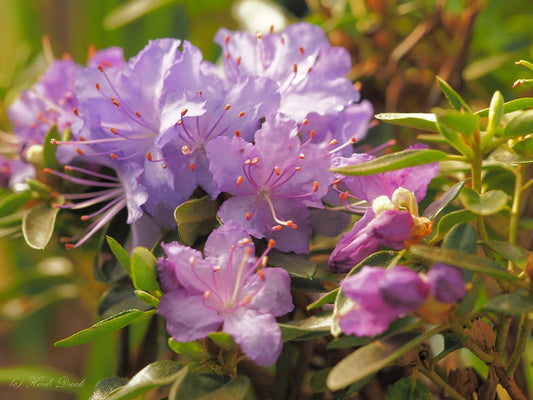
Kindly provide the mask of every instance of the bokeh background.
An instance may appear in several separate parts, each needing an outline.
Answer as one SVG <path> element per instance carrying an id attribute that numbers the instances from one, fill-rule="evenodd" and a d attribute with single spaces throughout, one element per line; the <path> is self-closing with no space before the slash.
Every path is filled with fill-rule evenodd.
<path id="1" fill-rule="evenodd" d="M 362 96 L 373 103 L 376 112 L 428 112 L 444 101 L 434 81 L 437 74 L 448 82 L 476 109 L 486 108 L 494 90 L 499 89 L 506 100 L 533 94 L 527 85 L 513 89 L 513 82 L 520 78 L 533 78 L 532 73 L 513 63 L 521 59 L 533 60 L 533 2 L 525 0 L 278 0 L 0 0 L 0 153 L 4 133 L 12 130 L 5 110 L 22 90 L 31 86 L 46 68 L 50 60 L 68 55 L 81 64 L 85 64 L 89 49 L 121 45 L 127 58 L 136 54 L 151 38 L 172 37 L 190 40 L 202 50 L 206 59 L 216 62 L 221 50 L 211 41 L 219 27 L 266 31 L 272 24 L 277 30 L 290 23 L 303 20 L 321 25 L 333 44 L 346 47 L 352 55 L 353 66 L 349 77 L 361 87 Z M 93 278 L 93 267 L 98 241 L 82 250 L 66 252 L 57 240 L 52 240 L 45 251 L 32 250 L 25 245 L 19 233 L 0 226 L 0 372 L 0 399 L 88 399 L 97 380 L 117 374 L 119 351 L 113 334 L 85 346 L 66 349 L 54 348 L 52 343 L 97 322 L 100 299 L 108 287 Z M 366 144 L 377 144 L 393 137 L 403 148 L 416 140 L 416 132 L 378 125 L 371 130 Z M 128 333 L 131 347 L 137 347 L 139 364 L 143 358 L 141 338 L 150 326 L 141 323 Z M 60 387 L 62 376 L 77 384 L 72 387 L 49 388 L 49 381 Z"/>

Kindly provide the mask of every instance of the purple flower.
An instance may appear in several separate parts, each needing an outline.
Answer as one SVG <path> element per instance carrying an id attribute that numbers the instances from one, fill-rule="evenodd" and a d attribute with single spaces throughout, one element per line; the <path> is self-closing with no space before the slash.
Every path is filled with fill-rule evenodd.
<path id="1" fill-rule="evenodd" d="M 384 246 L 397 250 L 399 250 L 405 247 L 405 242 L 411 238 L 411 232 L 413 225 L 413 217 L 409 212 L 396 210 L 388 210 L 383 212 L 376 216 L 370 207 L 359 221 L 355 223 L 351 231 L 343 234 L 340 240 L 331 254 L 328 263 L 329 266 L 332 271 L 338 273 L 348 272 L 357 264 Z"/>
<path id="2" fill-rule="evenodd" d="M 174 339 L 179 342 L 193 341 L 205 337 L 211 332 L 219 330 L 230 334 L 246 355 L 260 365 L 267 366 L 273 364 L 279 355 L 282 347 L 281 334 L 275 318 L 292 311 L 293 307 L 290 291 L 290 279 L 287 272 L 280 268 L 266 268 L 266 253 L 270 248 L 257 260 L 254 256 L 254 247 L 248 235 L 237 222 L 231 221 L 212 232 L 205 245 L 204 251 L 205 257 L 198 251 L 174 242 L 162 245 L 167 257 L 158 259 L 158 270 L 161 287 L 166 291 L 161 299 L 158 312 L 167 320 L 167 330 Z"/>
<path id="3" fill-rule="evenodd" d="M 230 82 L 234 82 L 244 75 L 266 77 L 278 83 L 281 94 L 281 102 L 280 111 L 295 120 L 302 121 L 311 111 L 321 115 L 339 112 L 343 107 L 359 100 L 359 93 L 345 76 L 351 67 L 350 56 L 345 49 L 331 46 L 321 28 L 305 23 L 289 25 L 281 34 L 271 32 L 265 35 L 258 33 L 254 35 L 244 32 L 231 32 L 221 27 L 214 39 L 223 49 L 225 75 Z"/>
<path id="4" fill-rule="evenodd" d="M 0 186 L 7 189 L 11 189 L 15 191 L 27 189 L 26 178 L 35 178 L 35 168 L 33 164 L 26 163 L 18 158 L 16 157 L 12 158 L 8 158 L 0 154 Z"/>
<path id="5" fill-rule="evenodd" d="M 218 215 L 223 223 L 233 219 L 240 222 L 249 234 L 258 238 L 275 238 L 278 250 L 307 253 L 311 231 L 309 207 L 322 207 L 321 199 L 325 195 L 332 176 L 328 171 L 329 163 L 329 154 L 322 151 L 316 146 L 308 142 L 302 143 L 297 135 L 298 129 L 297 125 L 288 119 L 273 115 L 268 117 L 261 128 L 255 135 L 255 145 L 236 137 L 232 139 L 221 137 L 210 142 L 206 147 L 214 179 L 220 190 L 234 196 L 222 203 Z"/>
<path id="6" fill-rule="evenodd" d="M 431 293 L 435 299 L 443 303 L 455 303 L 461 299 L 465 295 L 466 291 L 463 279 L 463 273 L 460 269 L 441 263 L 433 264 L 426 276 Z"/>
<path id="7" fill-rule="evenodd" d="M 353 308 L 339 317 L 339 324 L 344 333 L 360 336 L 371 336 L 383 333 L 394 320 L 412 311 L 416 311 L 425 300 L 429 291 L 429 287 L 415 272 L 404 266 L 398 265 L 386 270 L 378 267 L 363 266 L 359 272 L 346 278 L 341 283 L 341 287 L 344 294 L 355 302 Z"/>

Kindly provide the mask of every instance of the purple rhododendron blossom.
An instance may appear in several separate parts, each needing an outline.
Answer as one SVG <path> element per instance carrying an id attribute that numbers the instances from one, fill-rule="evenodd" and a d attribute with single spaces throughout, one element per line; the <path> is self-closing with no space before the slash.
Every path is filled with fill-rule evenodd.
<path id="1" fill-rule="evenodd" d="M 430 289 L 431 293 L 435 299 L 443 303 L 455 303 L 465 296 L 466 290 L 463 279 L 463 271 L 459 269 L 449 265 L 441 263 L 436 263 L 431 267 L 426 276 Z"/>
<path id="2" fill-rule="evenodd" d="M 28 187 L 25 182 L 26 178 L 35 178 L 35 168 L 33 164 L 26 163 L 18 158 L 9 158 L 0 154 L 0 186 L 9 189 L 16 191 Z"/>
<path id="3" fill-rule="evenodd" d="M 370 207 L 359 221 L 355 223 L 351 231 L 342 235 L 340 240 L 331 254 L 327 263 L 332 271 L 338 273 L 348 272 L 357 264 L 384 246 L 397 250 L 401 249 L 405 247 L 405 241 L 409 240 L 411 236 L 411 231 L 413 224 L 413 219 L 410 213 L 405 211 L 389 210 L 383 212 L 376 216 Z"/>
<path id="4" fill-rule="evenodd" d="M 243 31 L 232 32 L 222 28 L 216 33 L 215 42 L 223 48 L 224 70 L 228 81 L 233 82 L 245 75 L 266 77 L 278 83 L 281 94 L 281 102 L 280 111 L 297 121 L 302 121 L 311 111 L 321 115 L 338 112 L 342 108 L 359 100 L 359 93 L 345 76 L 351 67 L 350 56 L 345 49 L 331 46 L 321 28 L 307 23 L 289 25 L 283 32 L 253 35 Z"/>
<path id="5" fill-rule="evenodd" d="M 290 292 L 290 279 L 288 273 L 280 268 L 266 268 L 266 251 L 258 260 L 254 256 L 254 247 L 246 231 L 236 222 L 231 221 L 212 232 L 205 245 L 204 251 L 205 257 L 198 251 L 174 242 L 162 245 L 167 257 L 159 259 L 157 267 L 161 286 L 165 292 L 161 299 L 158 311 L 167 321 L 167 330 L 177 342 L 187 342 L 206 337 L 209 333 L 220 329 L 231 335 L 247 356 L 264 367 L 273 364 L 279 355 L 282 347 L 281 332 L 274 318 L 290 312 L 294 308 Z"/>
<path id="6" fill-rule="evenodd" d="M 371 336 L 383 333 L 394 320 L 412 311 L 416 311 L 425 300 L 429 292 L 428 284 L 413 271 L 406 267 L 397 265 L 389 269 L 377 267 L 363 266 L 359 272 L 346 278 L 341 283 L 341 287 L 345 295 L 356 302 L 352 309 L 340 316 L 339 323 L 342 330 L 347 334 L 354 334 L 358 336 Z"/>
<path id="7" fill-rule="evenodd" d="M 308 207 L 323 207 L 321 200 L 325 194 L 333 176 L 328 170 L 330 161 L 328 154 L 309 142 L 302 143 L 297 135 L 298 127 L 293 121 L 276 115 L 267 117 L 260 130 L 255 133 L 255 145 L 238 138 L 220 137 L 211 141 L 206 147 L 214 179 L 220 190 L 233 196 L 222 204 L 218 214 L 223 223 L 232 220 L 240 222 L 249 234 L 258 238 L 275 238 L 279 250 L 300 253 L 308 253 L 311 233 L 310 215 Z"/>

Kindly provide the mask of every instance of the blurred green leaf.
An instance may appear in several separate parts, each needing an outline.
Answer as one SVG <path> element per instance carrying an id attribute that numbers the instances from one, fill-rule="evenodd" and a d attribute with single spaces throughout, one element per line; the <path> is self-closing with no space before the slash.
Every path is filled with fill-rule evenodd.
<path id="1" fill-rule="evenodd" d="M 128 253 L 115 239 L 110 236 L 106 235 L 105 237 L 110 248 L 113 254 L 114 254 L 118 261 L 131 277 L 131 259 Z"/>
<path id="2" fill-rule="evenodd" d="M 503 104 L 503 113 L 506 114 L 525 109 L 533 107 L 533 97 L 526 97 L 512 100 Z M 481 117 L 487 117 L 489 114 L 490 108 L 486 108 L 475 113 L 477 115 Z"/>
<path id="3" fill-rule="evenodd" d="M 502 163 L 507 164 L 529 164 L 533 163 L 533 157 L 529 154 L 524 155 L 516 152 L 513 147 L 512 151 L 509 149 L 498 147 L 489 155 L 489 159 Z M 522 143 L 523 141 L 518 142 Z M 527 140 L 531 138 L 525 139 Z"/>
<path id="4" fill-rule="evenodd" d="M 168 397 L 169 400 L 193 400 L 202 399 L 204 395 L 209 395 L 224 386 L 228 381 L 227 377 L 219 375 L 207 373 L 197 373 L 195 374 L 189 374 L 180 382 L 173 384 Z"/>
<path id="5" fill-rule="evenodd" d="M 506 126 L 504 132 L 504 137 L 508 139 L 533 133 L 533 110 L 528 110 L 519 114 L 510 121 Z"/>
<path id="6" fill-rule="evenodd" d="M 154 291 L 160 289 L 157 277 L 156 265 L 157 261 L 151 252 L 146 247 L 137 247 L 132 251 L 131 264 L 131 272 L 134 288 L 146 291 Z"/>
<path id="7" fill-rule="evenodd" d="M 383 113 L 375 115 L 376 119 L 395 125 L 411 128 L 419 129 L 434 132 L 438 132 L 436 125 L 436 118 L 435 114 L 431 113 Z"/>
<path id="8" fill-rule="evenodd" d="M 104 292 L 97 307 L 97 311 L 100 318 L 104 319 L 124 311 L 134 309 L 142 311 L 146 311 L 151 308 L 136 295 L 130 281 L 123 281 L 114 285 Z"/>
<path id="9" fill-rule="evenodd" d="M 24 215 L 22 223 L 22 231 L 27 244 L 32 248 L 41 250 L 45 248 L 53 234 L 56 218 L 59 209 L 53 207 L 48 204 L 41 204 L 31 209 L 27 214 Z"/>
<path id="10" fill-rule="evenodd" d="M 134 292 L 137 297 L 146 303 L 156 308 L 158 307 L 159 303 L 159 299 L 155 296 L 145 291 L 141 290 L 135 290 Z"/>
<path id="11" fill-rule="evenodd" d="M 412 376 L 408 376 L 397 381 L 389 388 L 386 395 L 385 400 L 431 400 L 432 396 L 430 390 L 420 380 L 416 379 L 415 380 Z"/>
<path id="12" fill-rule="evenodd" d="M 89 400 L 105 400 L 109 394 L 120 387 L 125 385 L 128 381 L 128 378 L 118 377 L 109 377 L 111 378 L 106 378 L 99 381 L 95 387 L 93 392 L 89 398 Z"/>
<path id="13" fill-rule="evenodd" d="M 89 328 L 78 332 L 66 338 L 54 343 L 54 346 L 59 347 L 71 347 L 90 342 L 96 338 L 118 330 L 130 324 L 137 319 L 141 317 L 150 315 L 155 313 L 155 310 L 153 311 L 127 310 L 103 320 L 95 324 Z"/>
<path id="14" fill-rule="evenodd" d="M 504 113 L 504 107 L 503 109 L 504 100 L 502 94 L 497 90 L 493 95 L 490 105 L 489 109 L 488 122 L 485 134 L 481 138 L 480 147 L 482 151 L 486 151 L 485 150 L 495 136 L 502 117 Z"/>
<path id="15" fill-rule="evenodd" d="M 464 180 L 459 182 L 453 186 L 445 192 L 426 208 L 422 216 L 430 220 L 434 220 L 444 209 L 450 203 L 456 198 L 467 181 L 468 180 Z"/>
<path id="16" fill-rule="evenodd" d="M 319 299 L 312 303 L 307 306 L 307 310 L 311 310 L 317 308 L 318 308 L 326 304 L 330 304 L 334 303 L 339 290 L 341 289 L 337 288 L 329 292 L 323 296 Z"/>
<path id="17" fill-rule="evenodd" d="M 506 259 L 511 261 L 522 268 L 524 268 L 528 257 L 531 253 L 527 250 L 517 245 L 508 242 L 502 241 L 481 241 L 480 244 L 487 247 L 493 251 Z"/>
<path id="18" fill-rule="evenodd" d="M 198 237 L 209 234 L 215 228 L 219 225 L 216 215 L 218 210 L 218 204 L 212 201 L 208 195 L 201 198 L 189 200 L 178 206 L 175 211 L 174 216 L 178 226 L 178 230 L 180 237 L 186 245 L 193 246 Z"/>
<path id="19" fill-rule="evenodd" d="M 268 264 L 273 267 L 277 267 L 285 269 L 291 276 L 306 279 L 312 279 L 316 272 L 317 264 L 309 259 L 307 255 L 281 252 L 273 248 L 268 254 Z"/>
<path id="20" fill-rule="evenodd" d="M 235 345 L 236 344 L 233 339 L 232 336 L 227 333 L 223 332 L 212 332 L 208 334 L 208 336 L 217 346 L 225 350 L 231 350 Z"/>
<path id="21" fill-rule="evenodd" d="M 451 146 L 459 152 L 464 156 L 470 160 L 473 156 L 473 151 L 469 144 L 468 140 L 464 137 L 462 133 L 458 131 L 451 125 L 449 123 L 444 116 L 437 114 L 437 127 L 439 131 L 446 140 L 450 146 Z"/>
<path id="22" fill-rule="evenodd" d="M 330 391 L 326 384 L 328 374 L 329 374 L 332 368 L 322 369 L 317 371 L 312 374 L 310 380 L 309 385 L 313 393 L 322 393 Z"/>
<path id="23" fill-rule="evenodd" d="M 533 299 L 525 295 L 518 293 L 512 293 L 508 294 L 501 294 L 494 297 L 487 302 L 484 307 L 484 310 L 509 315 L 519 315 L 533 311 Z"/>
<path id="24" fill-rule="evenodd" d="M 470 108 L 458 93 L 445 81 L 441 78 L 437 76 L 436 79 L 441 89 L 448 100 L 453 109 L 459 111 L 463 110 L 469 112 L 471 112 Z"/>
<path id="25" fill-rule="evenodd" d="M 417 149 L 413 150 L 407 150 L 400 152 L 385 155 L 366 162 L 332 169 L 332 171 L 347 175 L 369 175 L 420 165 L 432 163 L 444 160 L 448 157 L 446 153 L 437 150 L 423 149 Z"/>
<path id="26" fill-rule="evenodd" d="M 250 389 L 250 382 L 249 378 L 243 375 L 237 375 L 228 382 L 218 389 L 212 392 L 199 397 L 193 398 L 196 400 L 243 400 L 248 398 L 248 393 Z M 183 396 L 179 396 L 179 400 L 182 400 Z"/>
<path id="27" fill-rule="evenodd" d="M 139 18 L 171 2 L 176 3 L 180 0 L 129 0 L 112 10 L 104 19 L 102 23 L 103 27 L 107 30 L 114 30 Z"/>
<path id="28" fill-rule="evenodd" d="M 184 342 L 183 343 L 175 341 L 173 338 L 169 338 L 168 342 L 169 346 L 175 353 L 183 355 L 190 358 L 191 360 L 198 361 L 208 360 L 212 357 L 202 345 L 198 341 Z"/>
<path id="29" fill-rule="evenodd" d="M 56 125 L 54 125 L 47 134 L 44 140 L 43 153 L 43 161 L 44 167 L 55 169 L 58 165 L 55 154 L 57 149 L 57 145 L 53 145 L 49 142 L 53 139 L 60 140 L 60 135 Z"/>
<path id="30" fill-rule="evenodd" d="M 281 329 L 282 336 L 282 340 L 286 342 L 308 334 L 313 334 L 313 337 L 327 336 L 330 332 L 332 320 L 332 316 L 329 312 L 327 315 L 319 316 L 313 316 L 300 320 L 291 321 L 284 323 L 280 323 L 279 325 Z"/>
<path id="31" fill-rule="evenodd" d="M 486 216 L 495 214 L 506 207 L 509 199 L 508 195 L 504 192 L 500 190 L 493 190 L 480 194 L 469 188 L 463 188 L 460 197 L 466 209 L 480 215 Z"/>
<path id="32" fill-rule="evenodd" d="M 477 214 L 467 210 L 458 210 L 449 213 L 440 218 L 437 224 L 436 235 L 437 240 L 449 231 L 455 226 L 459 224 L 468 222 L 476 218 Z"/>
<path id="33" fill-rule="evenodd" d="M 475 229 L 469 224 L 463 223 L 454 226 L 446 236 L 443 242 L 442 247 L 448 249 L 452 249 L 464 252 L 470 254 L 475 255 L 477 252 L 478 243 L 477 245 L 477 235 Z"/>
<path id="34" fill-rule="evenodd" d="M 0 217 L 7 217 L 9 216 L 21 207 L 33 197 L 30 191 L 24 191 L 20 192 L 10 193 L 3 197 L 0 202 Z"/>
<path id="35" fill-rule="evenodd" d="M 450 110 L 438 110 L 436 113 L 436 120 L 438 124 L 444 124 L 449 128 L 469 138 L 473 133 L 475 131 L 479 129 L 479 125 L 480 119 L 477 115 L 469 113 L 461 112 Z"/>

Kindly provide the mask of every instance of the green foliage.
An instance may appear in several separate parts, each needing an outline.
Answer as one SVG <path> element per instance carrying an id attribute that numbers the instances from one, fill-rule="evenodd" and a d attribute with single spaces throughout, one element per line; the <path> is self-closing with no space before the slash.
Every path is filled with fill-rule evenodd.
<path id="1" fill-rule="evenodd" d="M 415 379 L 412 377 L 406 377 L 395 382 L 393 386 L 388 390 L 386 395 L 385 400 L 429 400 L 432 398 L 431 393 L 427 386 L 419 380 Z"/>
<path id="2" fill-rule="evenodd" d="M 208 234 L 211 230 L 219 225 L 216 216 L 218 209 L 217 203 L 212 201 L 209 196 L 205 196 L 200 199 L 193 199 L 185 202 L 178 206 L 175 211 L 174 216 L 178 226 L 178 230 L 181 240 L 186 244 L 193 246 L 195 242 L 200 236 Z"/>

